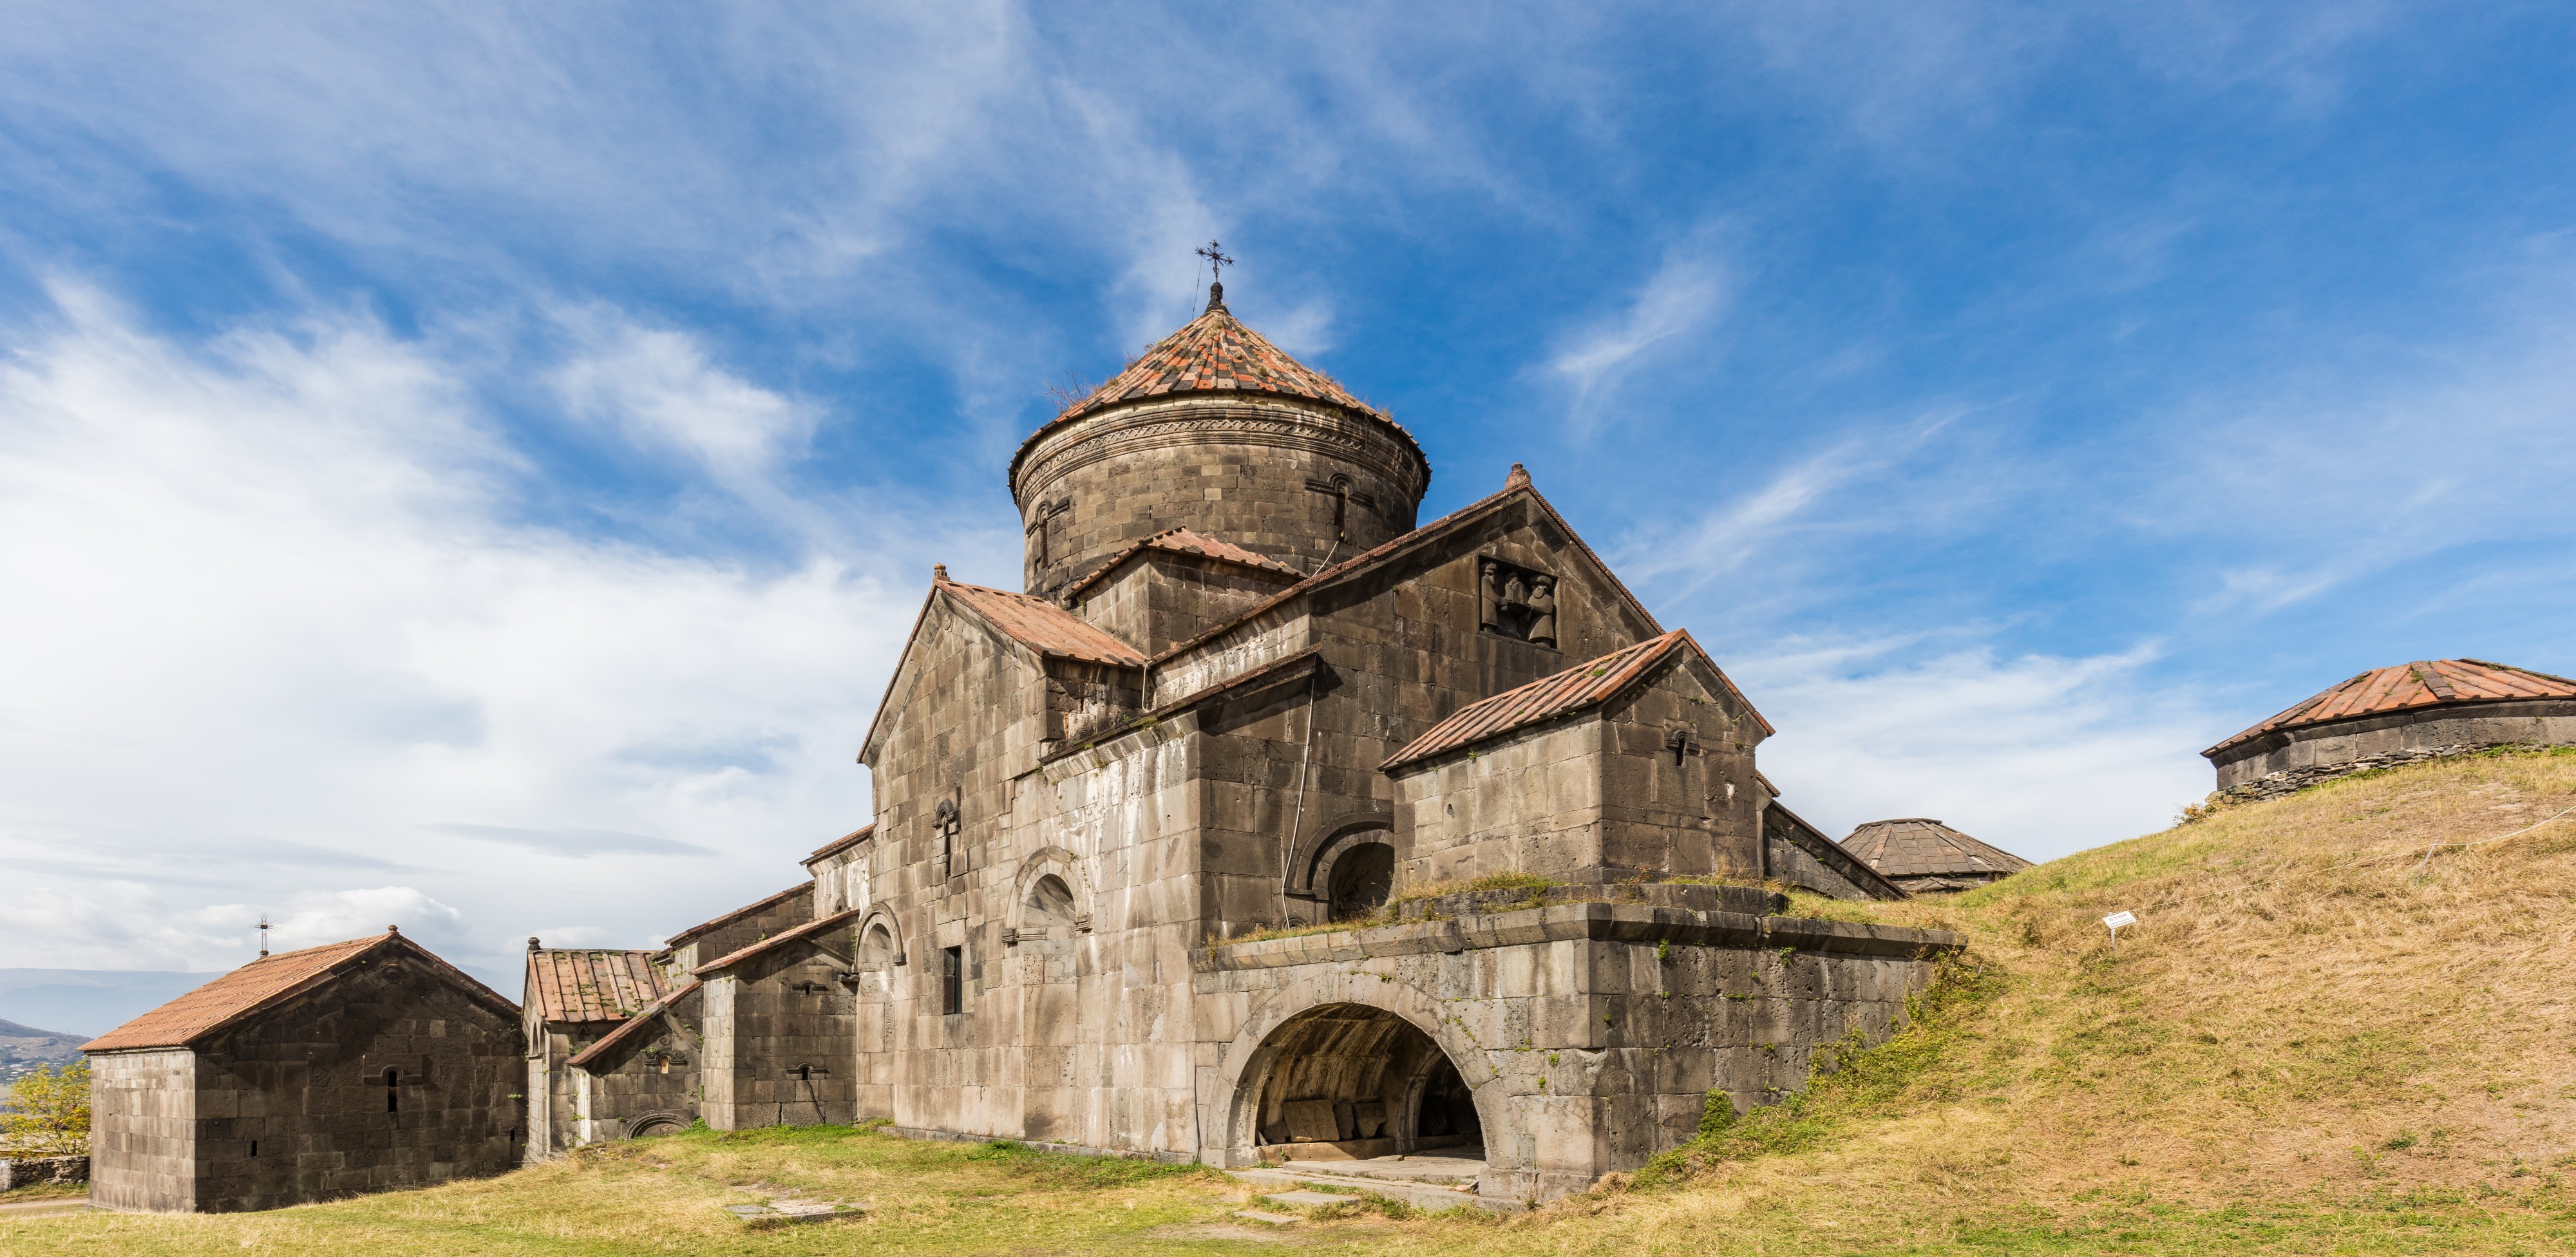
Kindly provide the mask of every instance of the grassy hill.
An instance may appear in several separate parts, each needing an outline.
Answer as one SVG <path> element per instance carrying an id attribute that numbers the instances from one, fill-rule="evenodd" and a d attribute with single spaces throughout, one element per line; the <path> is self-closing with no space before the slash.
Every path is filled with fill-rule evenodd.
<path id="1" fill-rule="evenodd" d="M 2576 814 L 2493 842 L 2576 806 L 2576 754 L 2513 754 L 2454 761 L 2347 780 L 2064 859 L 1959 899 L 1864 905 L 1803 901 L 1825 915 L 1966 930 L 1975 950 L 1905 1036 L 1849 1059 L 1802 1102 L 1747 1118 L 1643 1176 L 1517 1219 L 1405 1218 L 1357 1205 L 1277 1230 L 1235 1220 L 1241 1189 L 1208 1172 L 905 1141 L 873 1132 L 829 1130 L 684 1135 L 618 1147 L 494 1180 L 259 1215 L 186 1219 L 91 1217 L 0 1223 L 0 1250 L 14 1254 L 311 1251 L 335 1247 L 387 1253 L 967 1252 L 1356 1251 L 1433 1254 L 1570 1253 L 2571 1253 L 2576 1242 Z M 873 1202 L 876 1218 L 777 1232 L 741 1232 L 713 1206 L 756 1198 L 755 1183 Z M 2125 908 L 2142 920 L 2113 947 L 2097 918 Z"/>

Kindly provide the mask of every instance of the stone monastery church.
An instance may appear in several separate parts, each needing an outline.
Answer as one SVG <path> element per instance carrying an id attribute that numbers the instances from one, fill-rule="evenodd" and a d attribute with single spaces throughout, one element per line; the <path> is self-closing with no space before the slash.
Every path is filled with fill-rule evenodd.
<path id="1" fill-rule="evenodd" d="M 1783 917 L 1766 878 L 1855 898 L 1903 893 L 1780 805 L 1755 760 L 1772 727 L 1688 632 L 1658 623 L 1516 467 L 1498 491 L 1427 525 L 1416 519 L 1432 468 L 1404 428 L 1235 320 L 1215 285 L 1205 312 L 1031 435 L 1008 467 L 1026 536 L 1022 589 L 975 587 L 938 570 L 858 759 L 872 773 L 874 822 L 815 850 L 792 887 L 674 934 L 658 953 L 529 949 L 527 1134 L 532 1155 L 704 1121 L 719 1129 L 881 1118 L 917 1136 L 1009 1139 L 1226 1165 L 1443 1153 L 1493 1202 L 1562 1196 L 1694 1135 L 1711 1100 L 1746 1107 L 1802 1085 L 1813 1045 L 1889 1028 L 1953 936 Z"/>

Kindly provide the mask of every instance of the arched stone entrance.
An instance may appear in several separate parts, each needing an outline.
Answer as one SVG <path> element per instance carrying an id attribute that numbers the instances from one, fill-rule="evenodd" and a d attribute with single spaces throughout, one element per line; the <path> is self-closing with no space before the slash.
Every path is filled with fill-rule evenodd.
<path id="1" fill-rule="evenodd" d="M 1265 1036 L 1236 1081 L 1234 1124 L 1238 1148 L 1246 1144 L 1258 1159 L 1304 1159 L 1315 1156 L 1367 1158 L 1439 1150 L 1445 1155 L 1482 1161 L 1484 1129 L 1475 1092 L 1446 1052 L 1421 1028 L 1389 1009 L 1354 1002 L 1321 1004 L 1286 1018 Z"/>

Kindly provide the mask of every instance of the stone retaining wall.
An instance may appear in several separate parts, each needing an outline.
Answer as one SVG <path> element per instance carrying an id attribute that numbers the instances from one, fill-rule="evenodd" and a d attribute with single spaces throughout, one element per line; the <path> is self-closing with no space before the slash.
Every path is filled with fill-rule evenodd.
<path id="1" fill-rule="evenodd" d="M 0 1191 L 42 1184 L 85 1183 L 89 1178 L 89 1157 L 85 1154 L 45 1157 L 0 1159 Z"/>

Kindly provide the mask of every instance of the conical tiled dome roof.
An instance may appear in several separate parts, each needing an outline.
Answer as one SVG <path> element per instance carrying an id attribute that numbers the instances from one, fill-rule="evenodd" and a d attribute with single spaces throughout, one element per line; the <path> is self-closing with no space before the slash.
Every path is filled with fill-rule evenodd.
<path id="1" fill-rule="evenodd" d="M 1419 444 L 1384 414 L 1353 396 L 1330 377 L 1302 364 L 1232 316 L 1222 301 L 1222 286 L 1212 285 L 1210 303 L 1202 314 L 1151 347 L 1114 377 L 1036 430 L 1021 447 L 1012 467 L 1042 438 L 1063 425 L 1118 404 L 1164 396 L 1243 392 L 1313 401 L 1371 416 L 1396 429 L 1419 457 Z"/>
<path id="2" fill-rule="evenodd" d="M 1930 818 L 1901 818 L 1864 823 L 1841 842 L 1842 847 L 1883 875 L 1893 878 L 1983 876 L 2004 876 L 2033 866 L 2029 862 Z"/>
<path id="3" fill-rule="evenodd" d="M 2453 704 L 2544 698 L 2576 698 L 2576 680 L 2480 660 L 2461 658 L 2416 662 L 2377 669 L 2353 677 L 2219 743 L 2202 753 L 2209 757 L 2264 734 L 2362 716 Z"/>

